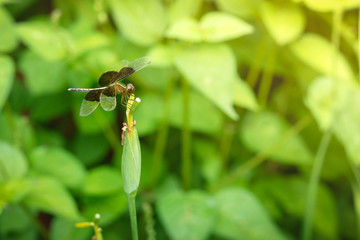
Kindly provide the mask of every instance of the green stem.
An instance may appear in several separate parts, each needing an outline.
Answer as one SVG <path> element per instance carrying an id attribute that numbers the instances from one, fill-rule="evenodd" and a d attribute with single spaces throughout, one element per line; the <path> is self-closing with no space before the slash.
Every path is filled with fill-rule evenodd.
<path id="1" fill-rule="evenodd" d="M 96 240 L 103 240 L 103 237 L 101 232 L 101 228 L 99 226 L 100 216 L 99 214 L 95 214 L 94 223 L 93 221 L 94 225 L 95 226 L 93 226 L 96 238 Z"/>
<path id="2" fill-rule="evenodd" d="M 265 41 L 262 41 L 259 45 L 256 52 L 254 61 L 250 69 L 246 78 L 246 82 L 250 85 L 249 86 L 253 88 L 255 85 L 258 79 L 261 69 L 261 65 L 263 61 L 265 54 Z"/>
<path id="3" fill-rule="evenodd" d="M 155 223 L 154 221 L 153 210 L 151 205 L 149 202 L 145 201 L 142 206 L 143 208 L 145 224 L 145 229 L 147 233 L 147 240 L 156 240 L 156 232 L 154 228 Z"/>
<path id="4" fill-rule="evenodd" d="M 228 166 L 227 167 L 228 163 L 229 155 L 233 139 L 234 135 L 236 131 L 235 132 L 236 125 L 235 127 L 235 122 L 229 120 L 229 122 L 226 122 L 224 125 L 224 129 L 221 140 L 220 147 L 221 156 L 222 162 L 221 171 L 221 175 L 225 174 Z"/>
<path id="5" fill-rule="evenodd" d="M 262 76 L 260 88 L 259 93 L 259 97 L 258 97 L 260 105 L 264 107 L 266 106 L 269 93 L 271 88 L 273 75 L 274 70 L 275 58 L 275 51 L 274 49 L 270 51 L 269 50 L 269 54 L 266 68 L 264 70 L 263 76 Z"/>
<path id="6" fill-rule="evenodd" d="M 359 5 L 358 18 L 358 42 L 357 40 L 358 44 L 358 48 L 357 52 L 358 60 L 358 67 L 359 83 L 360 81 L 360 7 Z"/>
<path id="7" fill-rule="evenodd" d="M 326 152 L 332 135 L 332 130 L 328 130 L 323 136 L 314 161 L 314 165 L 311 174 L 307 197 L 305 215 L 304 220 L 303 235 L 302 240 L 311 240 L 311 234 L 314 215 L 314 209 L 315 211 L 317 193 L 320 177 L 320 176 L 324 161 Z"/>
<path id="8" fill-rule="evenodd" d="M 137 220 L 136 211 L 136 205 L 135 203 L 136 193 L 130 193 L 132 194 L 127 194 L 128 203 L 130 216 L 131 225 L 132 239 L 133 240 L 138 240 Z"/>
<path id="9" fill-rule="evenodd" d="M 189 99 L 190 87 L 188 82 L 184 79 L 183 78 L 182 84 L 183 84 L 182 88 L 183 100 L 183 118 L 182 141 L 182 174 L 183 186 L 185 190 L 186 190 L 190 189 L 191 185 L 191 167 L 192 169 L 191 160 L 191 147 L 190 149 L 191 143 L 190 145 L 191 139 L 191 130 L 189 124 Z"/>
<path id="10" fill-rule="evenodd" d="M 168 118 L 170 110 L 171 105 L 171 101 L 170 101 L 173 91 L 175 84 L 175 79 L 171 78 L 167 85 L 167 87 L 165 91 L 164 100 L 163 114 L 162 117 L 159 132 L 157 136 L 155 147 L 153 158 L 153 162 L 151 168 L 152 168 L 151 175 L 151 182 L 150 186 L 153 188 L 156 183 L 160 173 L 163 163 L 163 156 L 165 151 L 168 133 L 169 125 L 168 121 L 169 122 Z"/>

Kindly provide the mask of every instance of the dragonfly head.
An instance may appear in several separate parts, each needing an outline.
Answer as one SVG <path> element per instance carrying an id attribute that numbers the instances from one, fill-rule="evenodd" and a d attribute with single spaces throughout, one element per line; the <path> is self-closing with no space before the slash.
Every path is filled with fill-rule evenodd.
<path id="1" fill-rule="evenodd" d="M 133 93 L 135 90 L 135 88 L 133 84 L 129 83 L 130 84 L 127 84 L 126 88 L 126 92 L 129 93 Z"/>

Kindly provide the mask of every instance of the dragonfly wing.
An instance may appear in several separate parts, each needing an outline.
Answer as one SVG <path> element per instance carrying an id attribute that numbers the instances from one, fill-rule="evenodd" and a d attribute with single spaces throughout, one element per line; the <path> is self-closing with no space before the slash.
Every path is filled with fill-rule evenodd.
<path id="1" fill-rule="evenodd" d="M 97 107 L 99 105 L 100 97 L 100 96 L 103 91 L 104 90 L 90 90 L 85 96 L 81 106 L 80 112 L 80 116 L 87 116 L 91 114 Z"/>
<path id="2" fill-rule="evenodd" d="M 111 84 L 116 81 L 116 75 L 119 73 L 115 71 L 109 71 L 104 73 L 100 76 L 99 81 L 99 85 L 103 87 L 105 87 Z"/>
<path id="3" fill-rule="evenodd" d="M 149 57 L 141 57 L 143 58 L 139 58 L 129 63 L 128 66 L 126 66 L 121 69 L 116 77 L 116 81 L 120 81 L 124 79 L 134 73 L 140 70 L 145 67 L 151 63 L 151 58 Z"/>
<path id="4" fill-rule="evenodd" d="M 135 60 L 131 62 L 130 63 L 128 67 L 133 68 L 135 72 L 138 71 L 147 66 L 151 63 L 151 58 L 147 56 L 143 57 L 142 57 Z"/>
<path id="5" fill-rule="evenodd" d="M 115 88 L 114 86 L 110 86 L 103 91 L 100 96 L 100 103 L 102 107 L 105 111 L 109 111 L 113 110 L 116 106 L 116 93 Z"/>
<path id="6" fill-rule="evenodd" d="M 99 104 L 99 102 L 93 101 L 88 101 L 84 99 L 81 106 L 80 112 L 80 116 L 87 116 L 91 114 L 97 107 Z"/>

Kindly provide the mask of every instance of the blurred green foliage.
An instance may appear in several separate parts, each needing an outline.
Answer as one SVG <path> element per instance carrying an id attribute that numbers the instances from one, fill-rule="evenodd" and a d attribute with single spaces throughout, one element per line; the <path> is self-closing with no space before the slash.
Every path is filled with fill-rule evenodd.
<path id="1" fill-rule="evenodd" d="M 0 239 L 52 239 L 91 239 L 90 229 L 76 229 L 73 223 L 92 220 L 95 213 L 100 213 L 104 239 L 130 239 L 131 234 L 127 203 L 121 176 L 121 131 L 125 109 L 119 105 L 115 111 L 106 112 L 99 108 L 88 117 L 79 117 L 79 110 L 84 94 L 66 92 L 69 87 L 96 87 L 100 75 L 123 59 L 130 60 L 149 55 L 153 60 L 152 64 L 128 78 L 136 87 L 136 94 L 142 101 L 134 116 L 142 148 L 142 173 L 137 203 L 140 239 L 245 239 L 249 240 L 278 239 L 299 239 L 302 233 L 309 185 L 314 183 L 309 181 L 321 139 L 325 132 L 332 131 L 333 137 L 326 149 L 315 206 L 312 239 L 360 239 L 360 179 L 358 169 L 360 162 L 360 95 L 358 67 L 358 0 L 137 0 L 87 0 L 81 1 L 59 0 L 0 1 Z"/>

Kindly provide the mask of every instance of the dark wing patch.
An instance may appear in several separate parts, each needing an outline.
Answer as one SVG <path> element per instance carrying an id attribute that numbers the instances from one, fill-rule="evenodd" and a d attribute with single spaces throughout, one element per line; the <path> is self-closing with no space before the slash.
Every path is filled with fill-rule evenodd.
<path id="1" fill-rule="evenodd" d="M 107 86 L 115 82 L 116 81 L 116 77 L 118 73 L 115 71 L 110 71 L 103 73 L 99 79 L 99 84 L 102 88 L 103 87 Z"/>
<path id="2" fill-rule="evenodd" d="M 95 101 L 99 102 L 100 100 L 100 95 L 102 91 L 105 91 L 103 90 L 93 90 L 91 91 L 86 94 L 84 99 L 88 101 Z"/>
<path id="3" fill-rule="evenodd" d="M 116 77 L 116 81 L 120 81 L 124 79 L 132 74 L 136 72 L 133 68 L 129 67 L 123 67 L 119 72 Z"/>
<path id="4" fill-rule="evenodd" d="M 106 88 L 105 88 L 102 93 L 106 96 L 110 97 L 114 97 L 116 95 L 116 91 L 114 86 L 110 86 Z"/>

